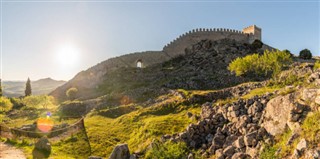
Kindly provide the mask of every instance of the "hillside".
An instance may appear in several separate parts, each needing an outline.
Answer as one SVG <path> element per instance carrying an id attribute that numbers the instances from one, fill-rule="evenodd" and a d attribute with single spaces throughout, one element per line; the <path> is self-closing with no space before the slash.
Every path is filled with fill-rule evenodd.
<path id="1" fill-rule="evenodd" d="M 260 77 L 251 72 L 250 75 L 236 76 L 227 69 L 228 64 L 237 57 L 251 57 L 256 56 L 266 47 L 258 48 L 253 45 L 243 44 L 230 40 L 213 41 L 203 40 L 187 49 L 185 54 L 162 63 L 143 68 L 117 68 L 105 74 L 103 81 L 96 90 L 97 94 L 106 94 L 93 99 L 83 100 L 68 101 L 56 106 L 53 101 L 49 109 L 43 107 L 43 102 L 34 106 L 28 100 L 20 99 L 14 100 L 16 104 L 21 102 L 27 104 L 25 108 L 19 108 L 3 113 L 2 119 L 4 124 L 20 129 L 34 128 L 34 120 L 46 114 L 48 110 L 52 113 L 52 118 L 55 122 L 56 127 L 72 125 L 78 120 L 67 118 L 74 117 L 84 118 L 85 129 L 55 138 L 49 138 L 53 151 L 50 157 L 59 158 L 86 158 L 90 155 L 113 159 L 114 155 L 124 159 L 135 158 L 151 159 L 156 158 L 188 159 L 214 158 L 218 159 L 259 158 L 265 159 L 276 158 L 317 158 L 320 153 L 319 139 L 320 69 L 319 63 L 312 60 L 300 60 L 295 57 L 291 57 L 289 53 L 278 51 L 263 53 L 270 55 L 268 61 L 272 61 L 272 57 L 278 60 L 283 53 L 289 58 L 290 62 L 282 68 L 280 72 L 272 76 Z M 20 141 L 14 140 L 7 141 L 22 148 L 29 157 L 32 152 L 34 139 L 27 139 Z M 264 66 L 274 66 L 271 62 Z M 249 63 L 249 67 L 255 64 Z"/>
<path id="2" fill-rule="evenodd" d="M 66 81 L 60 81 L 54 80 L 50 78 L 43 78 L 45 79 L 40 79 L 36 81 L 31 81 L 32 89 L 32 93 L 35 95 L 42 95 L 50 93 L 52 91 L 58 87 L 66 83 L 64 82 Z M 24 96 L 25 86 L 26 82 L 24 81 L 3 81 L 3 83 L 4 95 L 10 97 L 15 97 Z"/>
<path id="3" fill-rule="evenodd" d="M 165 93 L 165 89 L 174 89 L 178 88 L 190 90 L 217 89 L 235 85 L 246 81 L 255 80 L 260 80 L 247 77 L 237 77 L 229 72 L 227 69 L 229 62 L 238 57 L 241 57 L 249 54 L 258 52 L 262 53 L 266 49 L 271 49 L 268 45 L 257 46 L 254 44 L 250 44 L 239 42 L 235 40 L 225 39 L 215 41 L 209 40 L 203 40 L 186 48 L 186 53 L 165 61 L 161 63 L 157 63 L 141 69 L 132 67 L 116 67 L 109 69 L 107 65 L 112 59 L 108 60 L 79 73 L 71 80 L 64 85 L 49 93 L 61 101 L 67 100 L 65 93 L 70 87 L 76 87 L 79 91 L 76 97 L 81 100 L 95 98 L 100 96 L 113 94 L 116 101 L 119 96 L 127 96 L 133 101 L 142 102 L 161 94 Z M 104 64 L 106 69 L 102 69 Z"/>
<path id="4" fill-rule="evenodd" d="M 117 149 L 116 145 L 120 143 L 127 143 L 132 155 L 139 158 L 153 158 L 157 157 L 172 158 L 186 158 L 191 156 L 195 158 L 215 158 L 219 159 L 226 158 L 261 158 L 265 159 L 276 158 L 308 158 L 319 155 L 320 151 L 319 142 L 319 105 L 319 72 L 312 63 L 294 63 L 289 69 L 284 71 L 277 77 L 277 81 L 270 79 L 264 82 L 246 83 L 234 87 L 218 90 L 196 91 L 181 90 L 183 89 L 173 90 L 168 94 L 157 97 L 154 103 L 142 106 L 134 104 L 120 106 L 115 108 L 105 107 L 91 111 L 86 119 L 87 130 L 94 155 L 108 157 L 112 153 L 117 154 L 117 151 L 112 152 L 113 148 Z"/>

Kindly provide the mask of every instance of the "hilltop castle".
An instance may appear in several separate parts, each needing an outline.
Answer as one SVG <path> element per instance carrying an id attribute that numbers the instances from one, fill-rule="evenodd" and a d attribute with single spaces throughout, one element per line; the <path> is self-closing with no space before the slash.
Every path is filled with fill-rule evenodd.
<path id="1" fill-rule="evenodd" d="M 252 25 L 243 29 L 242 31 L 232 29 L 218 28 L 205 29 L 203 28 L 194 29 L 181 35 L 180 36 L 163 47 L 163 50 L 159 51 L 149 51 L 132 53 L 117 57 L 108 59 L 108 60 L 101 63 L 95 68 L 101 69 L 101 71 L 106 70 L 122 67 L 137 67 L 142 68 L 151 65 L 164 62 L 184 53 L 185 55 L 185 49 L 190 46 L 202 40 L 206 39 L 214 41 L 224 39 L 232 39 L 242 43 L 251 43 L 255 40 L 261 40 L 261 28 L 257 27 L 256 25 Z"/>
<path id="2" fill-rule="evenodd" d="M 202 40 L 207 40 L 216 41 L 225 39 L 234 40 L 239 43 L 251 43 L 255 40 L 261 40 L 261 29 L 254 25 L 242 29 L 242 31 L 237 30 L 220 28 L 216 29 L 205 29 L 201 28 L 190 31 L 183 34 L 163 47 L 162 51 L 149 51 L 132 53 L 124 55 L 117 57 L 111 58 L 96 65 L 92 67 L 85 71 L 79 73 L 70 81 L 76 81 L 76 83 L 79 87 L 84 86 L 87 88 L 95 88 L 101 81 L 104 77 L 107 72 L 115 70 L 122 67 L 129 68 L 144 68 L 156 64 L 162 63 L 180 55 L 186 54 L 186 48 L 190 47 L 196 44 Z M 68 82 L 52 93 L 53 95 L 61 90 L 64 92 L 68 89 L 74 86 L 72 82 Z"/>
<path id="3" fill-rule="evenodd" d="M 206 39 L 214 41 L 222 39 L 233 39 L 240 42 L 247 43 L 251 43 L 255 40 L 260 40 L 261 42 L 261 28 L 257 27 L 258 26 L 254 25 L 245 28 L 241 31 L 230 29 L 221 28 L 213 29 L 206 29 L 202 28 L 193 30 L 185 33 L 179 36 L 179 37 L 172 41 L 168 44 L 164 46 L 163 51 L 167 54 L 171 56 L 175 56 L 179 54 L 184 54 L 185 48 L 200 41 L 201 40 Z"/>

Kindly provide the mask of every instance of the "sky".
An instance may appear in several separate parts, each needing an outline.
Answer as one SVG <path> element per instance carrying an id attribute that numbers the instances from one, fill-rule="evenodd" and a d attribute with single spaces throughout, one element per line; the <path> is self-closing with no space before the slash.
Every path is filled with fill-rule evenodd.
<path id="1" fill-rule="evenodd" d="M 109 58 L 135 52 L 151 50 L 162 50 L 163 46 L 182 34 L 196 28 L 227 28 L 239 30 L 254 24 L 262 29 L 262 41 L 267 44 L 280 50 L 287 49 L 296 54 L 301 50 L 307 48 L 316 56 L 320 56 L 320 4 L 319 0 L 309 1 L 294 1 L 290 0 L 274 1 L 235 1 L 156 1 L 84 1 L 68 0 L 54 1 L 0 0 L 1 6 L 1 76 L 3 80 L 25 80 L 29 77 L 33 80 L 50 77 L 59 80 L 71 80 L 77 73 Z"/>

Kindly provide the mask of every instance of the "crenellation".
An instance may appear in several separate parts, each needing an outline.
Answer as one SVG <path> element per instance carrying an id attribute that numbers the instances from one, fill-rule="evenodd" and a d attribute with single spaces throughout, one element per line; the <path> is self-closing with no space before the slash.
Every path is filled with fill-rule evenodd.
<path id="1" fill-rule="evenodd" d="M 185 52 L 185 48 L 197 42 L 201 39 L 206 39 L 213 40 L 213 41 L 227 38 L 229 39 L 233 39 L 240 42 L 247 43 L 252 43 L 255 39 L 261 40 L 261 29 L 254 25 L 247 27 L 242 30 L 238 30 L 226 28 L 199 28 L 193 29 L 181 35 L 173 41 L 164 46 L 163 51 L 164 52 L 171 57 L 174 57 L 180 54 L 184 54 Z"/>

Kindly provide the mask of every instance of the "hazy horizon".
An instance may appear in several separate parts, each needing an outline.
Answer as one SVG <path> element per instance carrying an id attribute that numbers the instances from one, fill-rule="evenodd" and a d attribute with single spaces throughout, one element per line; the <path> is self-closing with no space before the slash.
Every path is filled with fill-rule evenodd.
<path id="1" fill-rule="evenodd" d="M 112 1 L 106 2 L 70 2 L 10 1 L 1 1 L 2 57 L 2 80 L 7 81 L 25 81 L 29 76 L 32 81 L 49 77 L 56 80 L 70 80 L 79 72 L 87 69 L 109 58 L 135 52 L 151 50 L 162 50 L 162 47 L 182 34 L 196 28 L 227 28 L 239 30 L 250 25 L 255 24 L 262 29 L 262 41 L 267 44 L 280 50 L 287 49 L 296 54 L 301 50 L 307 48 L 316 56 L 320 56 L 320 19 L 320 1 L 301 2 L 297 1 L 265 2 L 251 2 L 247 1 L 237 2 L 229 1 L 225 2 L 217 1 L 212 2 L 206 1 L 199 2 L 191 1 L 159 2 L 161 1 L 151 2 L 144 1 L 134 2 L 125 1 L 119 2 Z"/>

